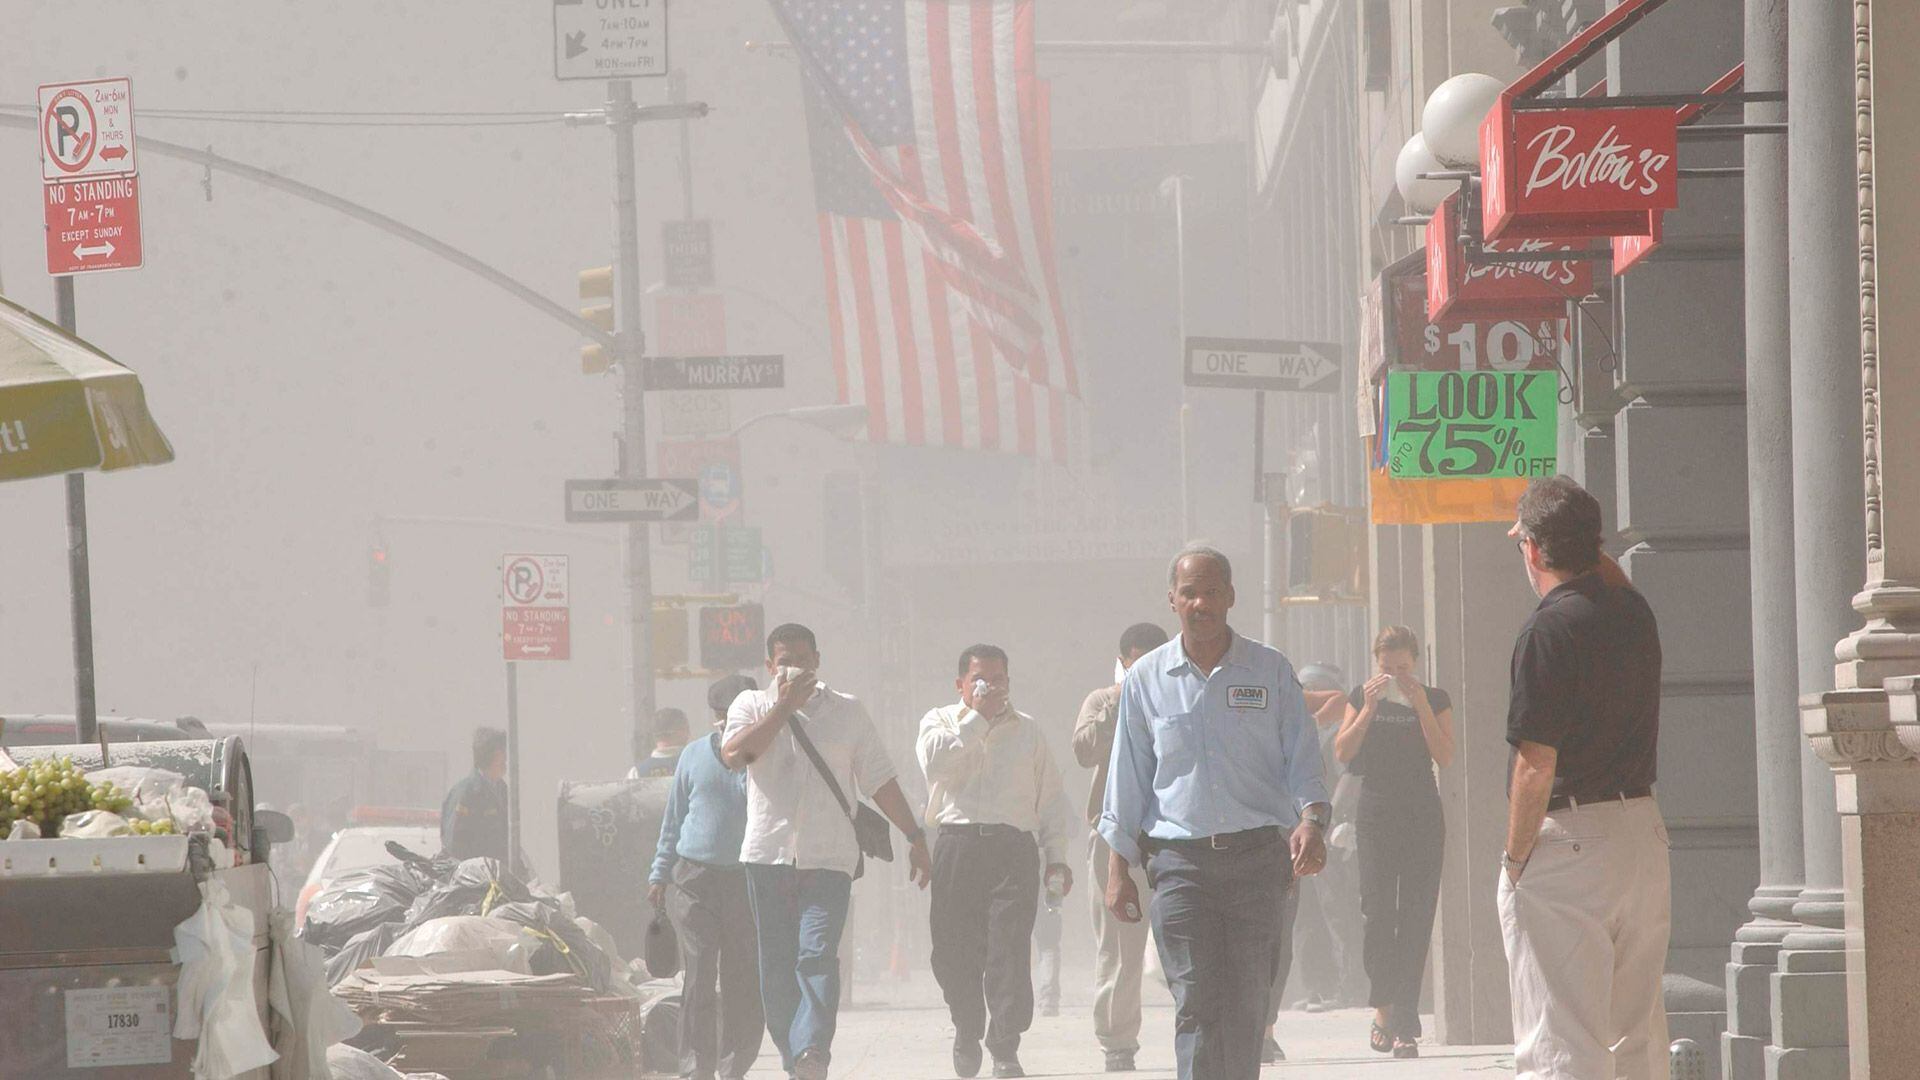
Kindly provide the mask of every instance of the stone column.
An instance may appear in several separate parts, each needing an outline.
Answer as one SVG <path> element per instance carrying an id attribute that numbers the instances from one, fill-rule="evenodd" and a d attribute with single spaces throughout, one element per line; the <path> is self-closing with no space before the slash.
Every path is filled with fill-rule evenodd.
<path id="1" fill-rule="evenodd" d="M 1458 744 L 1454 761 L 1438 774 L 1447 830 L 1434 964 L 1435 1000 L 1439 1038 L 1446 1044 L 1498 1044 L 1512 1042 L 1509 984 L 1495 896 L 1499 855 L 1506 843 L 1508 750 L 1505 735 L 1513 636 L 1536 603 L 1504 523 L 1423 527 L 1423 549 L 1429 565 L 1424 634 L 1435 684 L 1452 693 Z"/>
<path id="2" fill-rule="evenodd" d="M 1845 886 L 1846 990 L 1850 1075 L 1853 1079 L 1911 1077 L 1920 1058 L 1920 1025 L 1913 1020 L 1920 993 L 1920 895 L 1913 880 L 1920 861 L 1920 678 L 1920 486 L 1920 313 L 1910 301 L 1920 276 L 1920 213 L 1902 193 L 1920 150 L 1920 77 L 1907 61 L 1920 38 L 1920 12 L 1910 4 L 1854 0 L 1853 104 L 1858 257 L 1865 587 L 1852 601 L 1867 622 L 1838 642 L 1835 690 L 1803 699 L 1803 722 L 1814 749 L 1835 771 Z"/>
<path id="3" fill-rule="evenodd" d="M 1752 642 L 1760 884 L 1747 906 L 1754 917 L 1737 931 L 1726 971 L 1727 1027 L 1720 1044 L 1724 1080 L 1760 1080 L 1765 1074 L 1764 1050 L 1771 1030 L 1770 976 L 1776 970 L 1781 942 L 1793 925 L 1792 908 L 1802 888 L 1804 868 L 1800 798 L 1802 761 L 1808 752 L 1791 717 L 1797 715 L 1798 681 L 1794 611 L 1782 598 L 1793 596 L 1793 479 L 1786 230 L 1787 152 L 1782 136 L 1745 139 L 1745 277 L 1747 450 L 1750 589 L 1753 619 Z M 1748 0 L 1745 6 L 1745 90 L 1782 90 L 1786 87 L 1787 7 L 1778 0 Z M 1747 123 L 1783 122 L 1787 116 L 1783 103 L 1757 103 L 1746 106 Z"/>
<path id="4" fill-rule="evenodd" d="M 1853 26 L 1848 5 L 1827 0 L 1795 6 L 1788 44 L 1788 219 L 1792 412 L 1794 567 L 1799 690 L 1803 700 L 1833 688 L 1833 645 L 1860 625 L 1848 602 L 1864 577 L 1860 488 L 1859 311 L 1854 147 Z M 1766 1051 L 1768 1080 L 1845 1077 L 1847 1068 L 1842 866 L 1834 778 L 1824 763 L 1810 756 L 1802 765 L 1805 886 L 1792 912 L 1801 925 L 1785 937 L 1772 984 L 1771 1042 Z"/>

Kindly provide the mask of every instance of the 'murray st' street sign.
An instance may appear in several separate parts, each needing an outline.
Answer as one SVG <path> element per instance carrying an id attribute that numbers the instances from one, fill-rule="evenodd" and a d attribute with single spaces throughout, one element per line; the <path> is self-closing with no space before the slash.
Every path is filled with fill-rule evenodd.
<path id="1" fill-rule="evenodd" d="M 703 357 L 656 357 L 646 359 L 645 386 L 647 390 L 763 389 L 784 387 L 784 355 L 730 355 Z"/>
<path id="2" fill-rule="evenodd" d="M 1335 345 L 1323 343 L 1202 337 L 1186 338 L 1185 386 L 1336 393 L 1340 382 L 1340 349 Z"/>

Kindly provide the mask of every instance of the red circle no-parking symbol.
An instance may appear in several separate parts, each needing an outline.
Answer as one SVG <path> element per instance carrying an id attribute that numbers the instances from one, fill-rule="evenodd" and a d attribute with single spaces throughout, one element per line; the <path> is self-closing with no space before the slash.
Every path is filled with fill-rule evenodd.
<path id="1" fill-rule="evenodd" d="M 83 93 L 73 88 L 66 88 L 52 98 L 42 116 L 43 148 L 49 160 L 64 173 L 78 173 L 85 169 L 92 160 L 97 149 L 97 121 L 91 104 Z"/>

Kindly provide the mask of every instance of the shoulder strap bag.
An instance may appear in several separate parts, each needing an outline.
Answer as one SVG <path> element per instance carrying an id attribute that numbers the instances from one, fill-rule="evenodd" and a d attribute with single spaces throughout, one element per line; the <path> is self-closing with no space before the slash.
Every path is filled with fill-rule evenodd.
<path id="1" fill-rule="evenodd" d="M 861 858 L 853 876 L 857 879 L 864 873 L 864 857 L 871 856 L 882 861 L 892 861 L 893 855 L 889 824 L 882 814 L 863 802 L 852 803 L 806 731 L 802 715 L 796 712 L 788 722 L 798 744 L 828 787 L 853 826 Z"/>

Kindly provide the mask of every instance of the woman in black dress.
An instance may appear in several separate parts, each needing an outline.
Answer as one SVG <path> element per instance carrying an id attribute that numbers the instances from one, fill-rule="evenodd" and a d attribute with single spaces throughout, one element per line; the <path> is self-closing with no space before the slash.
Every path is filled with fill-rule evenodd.
<path id="1" fill-rule="evenodd" d="M 1368 1002 L 1376 1009 L 1368 1043 L 1374 1050 L 1400 1057 L 1417 1057 L 1420 1034 L 1419 997 L 1437 903 L 1445 830 L 1434 766 L 1446 767 L 1453 755 L 1455 743 L 1450 699 L 1443 690 L 1423 685 L 1414 674 L 1420 646 L 1410 628 L 1395 626 L 1381 630 L 1373 646 L 1378 673 L 1352 692 L 1334 746 L 1337 758 L 1363 781 L 1355 820 L 1361 907 L 1364 922 L 1363 961 L 1371 986 Z"/>

